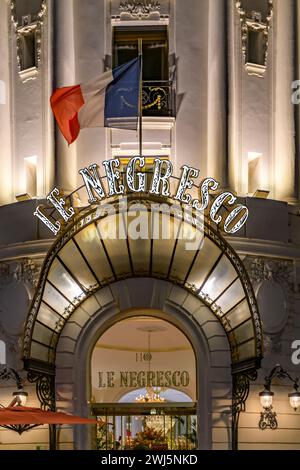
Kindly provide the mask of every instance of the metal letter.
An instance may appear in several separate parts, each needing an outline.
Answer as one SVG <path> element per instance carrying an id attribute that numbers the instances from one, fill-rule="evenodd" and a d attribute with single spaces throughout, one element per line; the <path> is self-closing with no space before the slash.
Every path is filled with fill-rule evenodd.
<path id="1" fill-rule="evenodd" d="M 139 165 L 140 166 L 138 167 L 143 168 L 145 164 L 145 160 L 144 157 L 133 157 L 129 162 L 127 166 L 126 175 L 127 183 L 128 187 L 131 191 L 136 193 L 143 192 L 146 190 L 146 174 L 144 173 L 139 172 L 135 174 L 135 166 L 138 161 Z M 138 179 L 138 187 L 136 190 L 135 183 L 135 177 L 139 178 Z"/>
<path id="2" fill-rule="evenodd" d="M 224 225 L 224 231 L 229 234 L 233 234 L 239 231 L 247 221 L 249 215 L 249 211 L 247 207 L 242 205 L 239 205 L 233 209 L 229 214 L 226 219 Z M 231 223 L 236 216 L 244 210 L 245 210 L 245 212 L 236 224 L 229 230 L 228 228 Z"/>
<path id="3" fill-rule="evenodd" d="M 222 217 L 220 216 L 216 217 L 216 215 L 219 210 L 224 202 L 229 198 L 228 203 L 229 205 L 233 205 L 235 203 L 236 199 L 236 198 L 232 193 L 228 192 L 224 192 L 217 197 L 211 206 L 210 215 L 211 220 L 217 224 L 221 223 Z"/>
<path id="4" fill-rule="evenodd" d="M 191 202 L 192 196 L 189 194 L 185 195 L 184 192 L 185 194 L 186 189 L 190 189 L 192 188 L 194 183 L 193 182 L 190 178 L 197 178 L 199 175 L 199 170 L 195 169 L 195 168 L 184 165 L 182 168 L 182 173 L 178 188 L 176 195 L 174 199 L 188 204 Z"/>
<path id="5" fill-rule="evenodd" d="M 93 191 L 97 193 L 101 201 L 105 197 L 105 193 L 103 188 L 101 182 L 98 171 L 98 164 L 94 164 L 89 166 L 89 168 L 84 168 L 79 170 L 79 174 L 81 174 L 89 197 L 88 200 L 90 204 L 96 203 L 99 200 L 93 195 Z"/>
<path id="6" fill-rule="evenodd" d="M 173 167 L 170 161 L 168 160 L 155 159 L 155 165 L 153 178 L 150 193 L 153 194 L 165 196 L 170 196 L 169 187 L 170 189 L 169 179 L 173 171 Z M 162 175 L 162 167 L 165 162 L 166 166 L 166 171 L 164 175 Z M 162 189 L 160 193 L 160 185 L 162 182 Z"/>
<path id="7" fill-rule="evenodd" d="M 47 197 L 48 201 L 54 206 L 61 215 L 66 222 L 70 219 L 75 215 L 75 210 L 71 207 L 67 210 L 63 207 L 66 203 L 64 199 L 62 198 L 58 199 L 55 197 L 60 195 L 59 190 L 55 187 Z"/>
<path id="8" fill-rule="evenodd" d="M 199 187 L 201 194 L 201 205 L 199 201 L 200 200 L 194 200 L 192 204 L 192 207 L 197 210 L 202 211 L 206 209 L 207 209 L 209 200 L 209 189 L 213 190 L 217 190 L 219 186 L 219 183 L 213 178 L 207 178 L 202 182 L 200 187 Z"/>
<path id="9" fill-rule="evenodd" d="M 120 179 L 120 174 L 119 170 L 115 170 L 115 168 L 119 168 L 120 166 L 120 160 L 118 159 L 112 159 L 102 163 L 105 169 L 106 173 L 109 191 L 109 196 L 124 194 L 124 186 L 123 184 L 119 184 L 119 188 L 117 188 L 116 182 Z"/>
<path id="10" fill-rule="evenodd" d="M 57 235 L 60 230 L 61 226 L 60 222 L 58 221 L 57 220 L 54 224 L 40 211 L 40 207 L 39 205 L 34 213 L 34 216 L 38 217 L 54 234 L 55 235 Z"/>

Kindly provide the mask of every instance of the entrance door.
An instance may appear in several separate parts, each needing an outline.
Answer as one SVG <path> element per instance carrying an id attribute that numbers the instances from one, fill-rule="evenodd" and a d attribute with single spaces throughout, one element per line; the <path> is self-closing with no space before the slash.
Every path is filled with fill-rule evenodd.
<path id="1" fill-rule="evenodd" d="M 131 317 L 116 323 L 105 332 L 97 341 L 93 351 L 91 363 L 91 374 L 92 382 L 90 403 L 93 414 L 98 417 L 99 422 L 95 438 L 95 447 L 100 450 L 117 449 L 161 448 L 168 449 L 192 449 L 197 447 L 196 392 L 196 368 L 194 351 L 188 339 L 177 327 L 159 318 L 144 315 Z"/>
<path id="2" fill-rule="evenodd" d="M 97 450 L 143 450 L 147 449 L 158 450 L 191 450 L 197 448 L 197 421 L 195 403 L 173 403 L 168 405 L 162 404 L 129 405 L 125 404 L 111 405 L 113 404 L 100 405 L 93 407 L 93 414 L 95 414 L 99 423 L 96 430 L 95 441 Z"/>

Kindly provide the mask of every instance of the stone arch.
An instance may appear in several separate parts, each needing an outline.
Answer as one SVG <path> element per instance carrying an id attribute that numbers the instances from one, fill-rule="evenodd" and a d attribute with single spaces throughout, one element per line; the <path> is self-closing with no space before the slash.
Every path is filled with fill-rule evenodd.
<path id="1" fill-rule="evenodd" d="M 98 296 L 101 306 L 92 314 L 89 306 L 82 305 L 65 324 L 58 345 L 56 363 L 56 390 L 59 408 L 68 412 L 87 415 L 90 387 L 90 359 L 93 348 L 98 338 L 117 321 L 133 316 L 144 314 L 164 319 L 180 329 L 187 337 L 191 343 L 195 353 L 197 376 L 197 410 L 199 427 L 198 432 L 201 449 L 210 449 L 213 445 L 212 431 L 222 428 L 223 447 L 230 448 L 231 444 L 230 430 L 231 390 L 231 360 L 229 343 L 222 327 L 216 318 L 203 302 L 181 288 L 163 280 L 142 278 L 137 280 L 127 279 L 99 291 Z M 90 444 L 85 430 L 79 427 L 74 430 L 77 448 L 89 448 Z M 221 398 L 222 405 L 218 404 Z M 142 290 L 143 296 L 139 295 Z"/>

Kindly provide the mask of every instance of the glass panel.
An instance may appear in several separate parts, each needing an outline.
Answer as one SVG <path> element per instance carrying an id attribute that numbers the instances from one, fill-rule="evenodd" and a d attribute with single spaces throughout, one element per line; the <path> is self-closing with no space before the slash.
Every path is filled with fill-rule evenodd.
<path id="1" fill-rule="evenodd" d="M 90 270 L 86 263 L 84 259 L 81 255 L 73 241 L 74 240 L 70 240 L 65 246 L 58 254 L 60 258 L 67 267 L 71 272 L 74 278 L 80 282 L 80 284 L 87 288 L 87 289 L 97 284 L 97 281 Z"/>
<path id="2" fill-rule="evenodd" d="M 45 346 L 41 345 L 33 340 L 31 344 L 31 357 L 34 358 L 48 362 L 50 350 Z"/>
<path id="3" fill-rule="evenodd" d="M 213 300 L 221 294 L 224 290 L 236 277 L 236 272 L 233 266 L 229 260 L 228 260 L 224 254 L 221 259 L 201 290 L 205 294 L 206 294 Z"/>
<path id="4" fill-rule="evenodd" d="M 95 225 L 89 225 L 75 236 L 75 239 L 83 253 L 93 270 L 97 276 L 100 282 L 112 279 L 113 275 L 107 257 L 105 253 L 102 245 L 97 231 Z"/>
<path id="5" fill-rule="evenodd" d="M 35 325 L 33 333 L 33 338 L 38 341 L 47 345 L 51 343 L 51 339 L 53 335 L 53 331 L 50 330 L 43 325 L 36 322 Z"/>
<path id="6" fill-rule="evenodd" d="M 138 39 L 142 37 L 143 59 L 143 80 L 164 80 L 168 79 L 168 39 L 167 28 L 164 26 L 159 26 L 155 28 L 147 26 L 141 29 L 136 27 L 125 28 L 121 27 L 114 27 L 113 54 L 113 59 L 114 67 L 125 63 L 137 57 L 138 53 Z"/>
<path id="7" fill-rule="evenodd" d="M 179 238 L 177 244 L 173 261 L 169 277 L 180 281 L 184 281 L 193 260 L 197 251 L 203 240 L 203 234 L 192 226 L 187 223 L 183 222 L 180 227 Z"/>
<path id="8" fill-rule="evenodd" d="M 102 220 L 97 223 L 100 234 L 108 255 L 115 271 L 116 275 L 127 274 L 131 272 L 131 270 L 126 239 L 126 233 L 122 214 L 116 214 L 116 215 L 103 218 Z"/>
<path id="9" fill-rule="evenodd" d="M 152 267 L 152 272 L 161 275 L 167 276 L 169 269 L 174 248 L 180 224 L 180 220 L 171 217 L 167 214 L 157 213 L 152 213 L 152 230 L 153 244 Z"/>
<path id="10" fill-rule="evenodd" d="M 41 301 L 41 304 L 39 310 L 37 319 L 54 330 L 56 329 L 57 324 L 62 318 Z"/>
<path id="11" fill-rule="evenodd" d="M 70 304 L 52 285 L 47 282 L 46 282 L 43 296 L 43 300 L 48 304 L 56 311 L 62 315 L 64 315 L 63 314 L 65 310 Z"/>
<path id="12" fill-rule="evenodd" d="M 150 267 L 150 260 L 151 238 L 151 212 L 142 211 L 138 211 L 133 215 L 128 214 L 128 226 L 129 244 L 133 266 L 135 272 L 149 273 Z"/>
<path id="13" fill-rule="evenodd" d="M 64 268 L 57 258 L 52 263 L 48 276 L 49 281 L 57 287 L 66 297 L 72 301 L 83 293 L 83 290 L 79 286 Z"/>
<path id="14" fill-rule="evenodd" d="M 142 410 L 136 413 L 128 411 L 126 414 L 109 416 L 105 415 L 97 416 L 98 421 L 96 443 L 97 450 L 153 450 L 157 451 L 176 450 L 192 450 L 197 448 L 197 418 L 195 415 L 174 413 L 170 414 L 162 409 L 160 414 L 152 414 L 148 411 Z"/>
<path id="15" fill-rule="evenodd" d="M 208 273 L 212 268 L 214 264 L 217 260 L 221 253 L 221 251 L 209 238 L 205 237 L 204 242 L 195 261 L 194 265 L 188 278 L 186 282 L 190 285 L 194 285 L 198 289 L 200 288 Z"/>
<path id="16" fill-rule="evenodd" d="M 255 347 L 255 341 L 253 340 L 250 341 L 238 347 L 238 361 L 242 361 L 247 359 L 250 358 L 255 357 L 255 352 L 256 354 Z"/>
<path id="17" fill-rule="evenodd" d="M 248 321 L 237 328 L 233 331 L 229 333 L 229 339 L 230 341 L 234 341 L 239 344 L 248 340 L 254 337 L 253 323 L 251 317 Z"/>
<path id="18" fill-rule="evenodd" d="M 224 325 L 227 331 L 229 331 L 245 321 L 249 318 L 250 318 L 250 314 L 248 304 L 246 298 L 244 301 L 239 304 L 231 311 L 226 315 L 223 317 L 221 317 L 225 319 L 225 325 Z"/>
<path id="19" fill-rule="evenodd" d="M 221 296 L 216 301 L 217 305 L 222 308 L 221 309 L 224 314 L 245 297 L 245 293 L 242 285 L 239 279 L 237 279 Z"/>

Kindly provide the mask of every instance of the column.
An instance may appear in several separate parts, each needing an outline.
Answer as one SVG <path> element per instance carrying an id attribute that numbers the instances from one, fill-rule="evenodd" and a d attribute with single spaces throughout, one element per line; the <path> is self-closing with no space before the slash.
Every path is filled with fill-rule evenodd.
<path id="1" fill-rule="evenodd" d="M 11 118 L 10 95 L 9 43 L 10 10 L 7 2 L 2 1 L 0 4 L 0 55 L 1 59 L 0 64 L 0 120 L 1 124 L 0 129 L 0 140 L 1 144 L 0 155 L 0 204 L 5 204 L 13 202 L 12 185 L 12 158 L 11 135 Z"/>
<path id="2" fill-rule="evenodd" d="M 54 36 L 54 54 L 56 58 L 55 67 L 54 89 L 59 87 L 77 85 L 75 69 L 75 45 L 76 39 L 74 29 L 74 0 L 55 0 L 55 7 Z M 77 144 L 76 142 L 69 146 L 56 126 L 56 185 L 67 194 L 77 188 Z"/>

